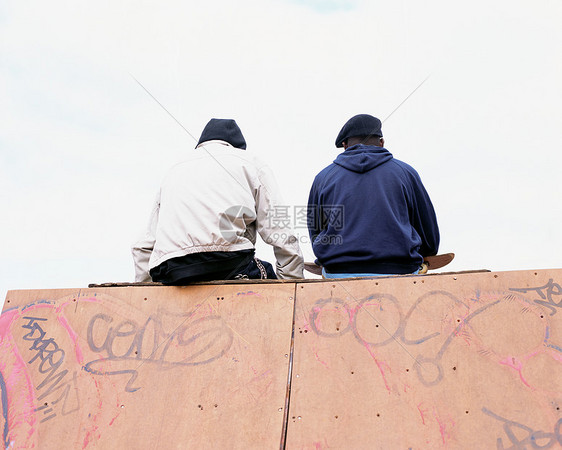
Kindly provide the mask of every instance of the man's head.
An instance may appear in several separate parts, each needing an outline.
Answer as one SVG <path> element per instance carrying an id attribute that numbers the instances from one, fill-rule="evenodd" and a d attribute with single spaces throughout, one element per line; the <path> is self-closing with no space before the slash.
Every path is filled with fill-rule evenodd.
<path id="1" fill-rule="evenodd" d="M 335 143 L 337 148 L 346 148 L 360 143 L 369 145 L 384 146 L 384 141 L 382 131 L 382 122 L 377 118 L 367 114 L 359 114 L 348 120 L 339 133 Z"/>
<path id="2" fill-rule="evenodd" d="M 197 144 L 197 146 L 205 142 L 216 140 L 220 140 L 225 141 L 232 145 L 233 147 L 241 149 L 246 149 L 246 142 L 239 127 L 233 119 L 220 119 L 212 118 L 205 127 Z"/>

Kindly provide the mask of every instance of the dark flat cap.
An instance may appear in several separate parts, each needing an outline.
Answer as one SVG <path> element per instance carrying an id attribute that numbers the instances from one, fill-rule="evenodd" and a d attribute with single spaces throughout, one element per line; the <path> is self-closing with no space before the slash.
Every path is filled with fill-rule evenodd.
<path id="1" fill-rule="evenodd" d="M 233 119 L 220 119 L 212 118 L 205 127 L 197 144 L 198 145 L 205 142 L 213 140 L 222 140 L 227 142 L 236 148 L 242 149 L 246 149 L 246 142 L 238 125 Z"/>
<path id="2" fill-rule="evenodd" d="M 335 143 L 337 148 L 343 147 L 343 142 L 351 137 L 362 136 L 377 136 L 382 137 L 382 122 L 377 118 L 367 114 L 359 114 L 348 120 L 339 133 Z"/>

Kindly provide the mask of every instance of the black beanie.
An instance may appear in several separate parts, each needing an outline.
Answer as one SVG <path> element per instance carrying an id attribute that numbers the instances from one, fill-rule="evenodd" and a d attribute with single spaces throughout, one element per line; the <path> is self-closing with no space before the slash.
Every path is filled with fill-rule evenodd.
<path id="1" fill-rule="evenodd" d="M 197 144 L 198 145 L 205 142 L 213 140 L 222 140 L 227 142 L 236 148 L 242 149 L 246 149 L 246 142 L 239 127 L 233 119 L 220 119 L 212 118 L 205 127 Z"/>
<path id="2" fill-rule="evenodd" d="M 337 148 L 343 147 L 343 142 L 351 137 L 362 136 L 377 136 L 382 137 L 382 122 L 377 118 L 367 114 L 359 114 L 348 120 L 339 133 L 335 143 Z"/>

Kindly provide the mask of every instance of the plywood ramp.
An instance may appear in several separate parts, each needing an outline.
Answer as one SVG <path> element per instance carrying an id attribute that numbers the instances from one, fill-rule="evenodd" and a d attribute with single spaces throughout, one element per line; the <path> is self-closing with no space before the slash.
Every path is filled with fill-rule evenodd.
<path id="1" fill-rule="evenodd" d="M 0 320 L 0 448 L 159 448 L 352 448 L 356 449 L 461 448 L 562 448 L 562 270 L 552 270 L 394 277 L 365 280 L 323 281 L 296 283 L 200 285 L 185 287 L 101 287 L 71 290 L 9 291 Z"/>
<path id="2" fill-rule="evenodd" d="M 3 443 L 6 448 L 76 449 L 81 448 L 147 449 L 198 448 L 278 448 L 281 443 L 292 328 L 294 285 L 264 285 L 258 292 L 250 285 L 95 289 L 47 291 L 9 291 L 0 324 L 3 424 Z"/>
<path id="3" fill-rule="evenodd" d="M 562 441 L 562 293 L 559 283 L 562 279 L 562 270 L 414 277 L 299 285 L 297 290 L 295 344 L 287 448 L 409 449 L 414 448 L 474 449 L 505 448 L 560 448 Z"/>

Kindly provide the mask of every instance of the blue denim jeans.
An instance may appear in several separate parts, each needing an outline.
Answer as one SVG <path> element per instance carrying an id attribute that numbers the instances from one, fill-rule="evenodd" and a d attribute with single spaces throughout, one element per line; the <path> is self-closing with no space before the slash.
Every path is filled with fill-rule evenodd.
<path id="1" fill-rule="evenodd" d="M 391 276 L 396 274 L 387 274 L 365 273 L 327 273 L 323 267 L 322 272 L 323 277 L 328 279 L 349 278 L 374 277 L 383 276 Z M 419 269 L 411 274 L 418 274 Z"/>

